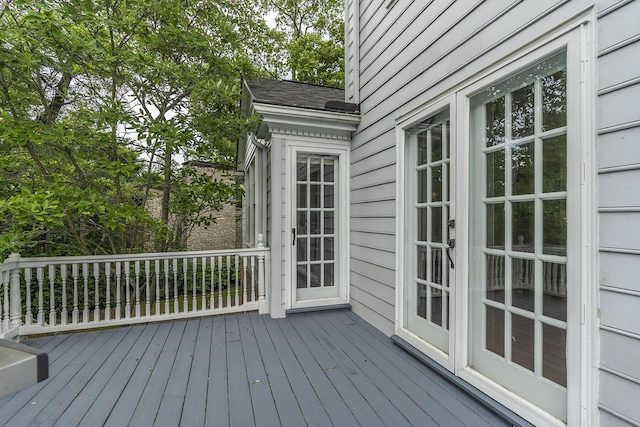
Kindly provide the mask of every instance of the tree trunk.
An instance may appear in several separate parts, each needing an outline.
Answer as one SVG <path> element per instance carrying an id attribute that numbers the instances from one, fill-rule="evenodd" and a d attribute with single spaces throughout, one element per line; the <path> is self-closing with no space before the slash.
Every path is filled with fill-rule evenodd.
<path id="1" fill-rule="evenodd" d="M 172 153 L 172 147 L 168 145 L 165 147 L 164 164 L 163 195 L 162 197 L 161 212 L 161 220 L 165 225 L 167 230 L 169 230 L 169 206 L 171 191 Z M 164 253 L 167 249 L 167 246 L 170 236 L 166 236 L 160 239 L 158 250 Z"/>

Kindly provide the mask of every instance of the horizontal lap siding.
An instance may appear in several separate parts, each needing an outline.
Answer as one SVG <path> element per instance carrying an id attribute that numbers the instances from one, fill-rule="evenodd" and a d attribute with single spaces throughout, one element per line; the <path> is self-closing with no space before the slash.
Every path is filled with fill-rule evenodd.
<path id="1" fill-rule="evenodd" d="M 359 4 L 359 97 L 361 121 L 352 141 L 351 164 L 351 303 L 355 312 L 387 334 L 393 333 L 395 317 L 395 281 L 396 150 L 395 120 L 419 106 L 437 99 L 475 80 L 477 75 L 588 8 L 593 3 L 587 0 L 539 0 L 532 2 L 517 0 L 454 1 L 450 0 L 399 0 L 388 10 L 384 1 L 362 0 Z"/>
<path id="2" fill-rule="evenodd" d="M 640 1 L 607 1 L 600 5 L 598 23 L 598 115 L 597 119 L 598 139 L 598 169 L 599 245 L 601 334 L 600 339 L 600 382 L 599 405 L 601 409 L 601 425 L 606 426 L 628 425 L 627 421 L 640 423 L 640 408 L 637 403 L 640 392 L 640 368 L 633 356 L 640 354 L 640 246 Z"/>

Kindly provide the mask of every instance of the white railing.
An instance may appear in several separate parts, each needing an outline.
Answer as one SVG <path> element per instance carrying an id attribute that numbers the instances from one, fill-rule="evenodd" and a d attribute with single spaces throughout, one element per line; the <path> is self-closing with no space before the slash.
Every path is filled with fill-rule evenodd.
<path id="1" fill-rule="evenodd" d="M 560 296 L 567 296 L 567 283 L 566 264 L 562 263 L 549 262 L 543 261 L 542 276 L 542 287 L 545 294 Z M 535 286 L 534 277 L 534 259 L 512 258 L 514 261 L 511 268 L 511 289 L 533 290 Z M 487 279 L 486 286 L 488 291 L 494 291 L 505 290 L 505 256 L 487 254 Z"/>
<path id="2" fill-rule="evenodd" d="M 261 237 L 257 248 L 249 249 L 122 255 L 40 258 L 22 258 L 17 254 L 11 254 L 0 267 L 0 338 L 12 338 L 18 335 L 25 335 L 179 319 L 207 315 L 257 310 L 261 313 L 267 313 L 265 271 L 269 261 L 269 249 L 263 247 Z"/>

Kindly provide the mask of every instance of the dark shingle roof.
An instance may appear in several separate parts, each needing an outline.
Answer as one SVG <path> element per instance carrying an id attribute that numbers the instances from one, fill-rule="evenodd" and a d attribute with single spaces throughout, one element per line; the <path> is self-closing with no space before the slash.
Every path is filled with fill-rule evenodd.
<path id="1" fill-rule="evenodd" d="M 344 102 L 345 96 L 344 89 L 323 86 L 287 80 L 280 80 L 259 78 L 255 79 L 247 80 L 246 83 L 254 97 L 254 102 L 318 110 L 330 110 L 324 106 L 328 102 L 333 101 Z"/>

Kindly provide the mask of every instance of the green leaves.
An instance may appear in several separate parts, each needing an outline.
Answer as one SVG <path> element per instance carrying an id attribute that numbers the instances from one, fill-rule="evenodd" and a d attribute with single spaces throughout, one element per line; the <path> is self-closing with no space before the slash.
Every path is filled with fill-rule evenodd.
<path id="1" fill-rule="evenodd" d="M 216 191 L 205 190 L 206 185 L 182 172 L 181 161 L 188 158 L 224 164 L 234 158 L 235 141 L 245 132 L 247 121 L 236 112 L 239 99 L 239 75 L 256 73 L 247 58 L 249 35 L 260 33 L 260 20 L 256 21 L 244 2 L 209 0 L 187 3 L 180 0 L 129 0 L 125 2 L 74 0 L 15 0 L 4 6 L 0 15 L 0 144 L 0 238 L 0 254 L 18 249 L 40 255 L 128 252 L 146 249 L 154 238 L 169 239 L 172 226 L 188 230 L 203 208 L 218 208 L 236 190 L 231 181 L 220 183 Z M 161 214 L 151 215 L 147 208 L 152 187 L 161 189 L 168 197 L 162 197 Z"/>
<path id="2" fill-rule="evenodd" d="M 275 19 L 277 35 L 272 36 L 271 42 L 275 45 L 276 52 L 284 53 L 284 59 L 288 65 L 287 69 L 272 69 L 272 73 L 279 77 L 283 77 L 290 72 L 292 80 L 337 87 L 344 87 L 344 37 L 343 2 L 338 0 L 261 0 L 262 5 L 268 10 L 278 12 Z"/>

